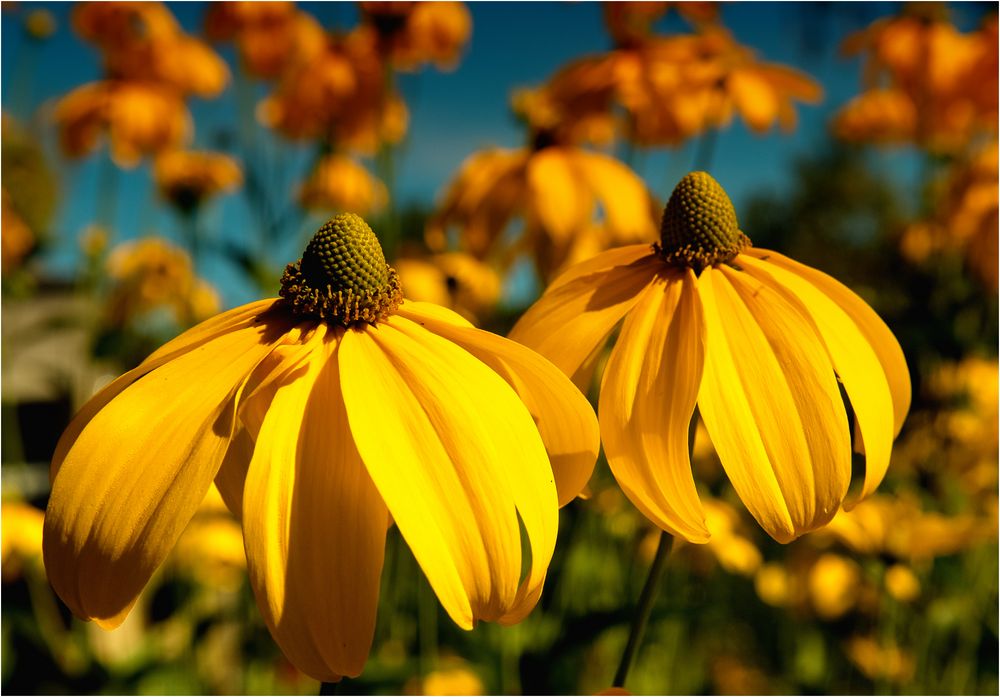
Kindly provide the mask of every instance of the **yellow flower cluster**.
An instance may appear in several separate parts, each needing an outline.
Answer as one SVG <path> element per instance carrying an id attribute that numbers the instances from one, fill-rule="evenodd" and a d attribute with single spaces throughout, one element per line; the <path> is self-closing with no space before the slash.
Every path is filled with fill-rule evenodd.
<path id="1" fill-rule="evenodd" d="M 609 27 L 618 44 L 611 52 L 578 59 L 556 73 L 546 85 L 548 109 L 558 114 L 564 129 L 575 130 L 582 136 L 594 128 L 578 128 L 575 123 L 612 123 L 616 108 L 621 107 L 628 118 L 614 124 L 615 130 L 636 143 L 648 146 L 677 144 L 712 129 L 725 127 L 738 115 L 754 132 L 765 132 L 776 123 L 789 130 L 796 124 L 795 101 L 814 103 L 822 98 L 822 88 L 804 73 L 782 65 L 760 62 L 752 50 L 739 44 L 725 28 L 702 21 L 697 33 L 668 36 L 650 34 L 648 22 L 635 19 L 646 12 L 639 3 L 624 3 L 634 7 L 610 8 L 607 12 Z"/>
<path id="2" fill-rule="evenodd" d="M 912 3 L 898 16 L 882 19 L 844 41 L 843 50 L 846 55 L 864 54 L 865 60 L 865 79 L 868 89 L 845 106 L 834 119 L 833 128 L 838 137 L 851 142 L 872 142 L 890 144 L 914 143 L 935 152 L 953 153 L 963 150 L 981 133 L 996 135 L 998 79 L 998 34 L 996 13 L 988 15 L 979 30 L 964 34 L 948 21 L 943 5 Z"/>
<path id="3" fill-rule="evenodd" d="M 905 229 L 900 240 L 900 247 L 904 256 L 914 262 L 921 263 L 947 250 L 957 250 L 965 256 L 969 268 L 988 290 L 996 291 L 998 284 L 998 238 L 997 234 L 1000 206 L 997 188 L 998 174 L 998 147 L 995 139 L 951 163 L 938 184 L 933 202 L 934 209 L 931 217 L 914 222 Z"/>
<path id="4" fill-rule="evenodd" d="M 237 46 L 243 67 L 251 76 L 263 79 L 276 79 L 304 47 L 317 46 L 324 42 L 324 30 L 310 14 L 298 10 L 291 2 L 238 2 L 211 3 L 206 15 L 205 24 L 206 35 L 213 41 L 233 41 Z"/>
<path id="5" fill-rule="evenodd" d="M 68 157 L 81 157 L 93 151 L 104 134 L 109 141 L 112 159 L 121 167 L 135 167 L 143 156 L 180 146 L 190 137 L 193 124 L 183 99 L 189 94 L 209 98 L 218 95 L 226 85 L 229 75 L 225 62 L 203 42 L 183 32 L 170 12 L 162 3 L 112 2 L 108 3 L 82 3 L 73 9 L 73 25 L 78 34 L 101 51 L 106 75 L 105 79 L 83 85 L 61 98 L 55 107 L 54 117 L 59 129 L 62 148 Z"/>
<path id="6" fill-rule="evenodd" d="M 176 321 L 186 324 L 204 319 L 219 311 L 219 298 L 211 285 L 195 276 L 191 260 L 186 252 L 161 238 L 150 237 L 124 243 L 112 250 L 107 261 L 107 272 L 112 284 L 105 307 L 105 322 L 112 327 L 123 327 L 136 318 L 158 309 L 165 309 L 173 314 Z"/>
<path id="7" fill-rule="evenodd" d="M 463 3 L 446 1 L 424 2 L 360 2 L 363 19 L 362 32 L 370 36 L 378 44 L 380 53 L 385 56 L 396 69 L 407 71 L 417 70 L 426 63 L 433 63 L 440 69 L 454 69 L 463 48 L 471 35 L 471 15 Z"/>

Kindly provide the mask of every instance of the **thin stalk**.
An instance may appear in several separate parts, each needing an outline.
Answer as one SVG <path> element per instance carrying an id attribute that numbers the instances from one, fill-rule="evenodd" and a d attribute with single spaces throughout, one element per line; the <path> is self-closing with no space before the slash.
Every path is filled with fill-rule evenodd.
<path id="1" fill-rule="evenodd" d="M 718 134 L 718 130 L 714 128 L 710 128 L 703 133 L 698 143 L 692 169 L 698 171 L 708 171 L 711 166 L 716 148 Z"/>
<path id="2" fill-rule="evenodd" d="M 640 596 L 637 611 L 632 623 L 628 640 L 612 684 L 616 687 L 624 687 L 628 674 L 641 642 L 655 602 L 660 582 L 666 567 L 666 561 L 673 544 L 673 536 L 661 530 L 657 549 L 648 575 Z"/>

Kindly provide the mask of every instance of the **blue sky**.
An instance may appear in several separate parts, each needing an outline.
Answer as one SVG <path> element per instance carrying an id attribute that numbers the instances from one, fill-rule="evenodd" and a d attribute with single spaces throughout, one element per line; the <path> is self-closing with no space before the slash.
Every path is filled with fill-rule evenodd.
<path id="1" fill-rule="evenodd" d="M 409 137 L 399 163 L 398 200 L 431 204 L 465 157 L 486 145 L 520 146 L 524 136 L 507 107 L 510 92 L 517 87 L 537 85 L 570 59 L 609 48 L 598 3 L 472 3 L 473 37 L 457 70 L 446 74 L 430 69 L 401 79 L 411 116 Z M 799 107 L 800 127 L 791 135 L 776 131 L 763 137 L 751 134 L 738 121 L 718 136 L 712 170 L 730 193 L 737 207 L 753 193 L 789 186 L 793 159 L 821 146 L 831 115 L 860 89 L 860 64 L 839 56 L 838 45 L 845 36 L 878 18 L 898 12 L 897 3 L 761 3 L 729 3 L 722 7 L 722 21 L 741 42 L 754 48 L 762 59 L 796 66 L 818 79 L 827 94 L 821 105 Z M 98 53 L 69 31 L 69 4 L 39 3 L 54 12 L 60 26 L 55 36 L 31 52 L 20 31 L 20 15 L 30 5 L 24 2 L 18 11 L 2 14 L 2 107 L 22 118 L 41 109 L 41 129 L 60 176 L 62 197 L 56 228 L 60 241 L 51 252 L 48 265 L 57 272 L 74 264 L 76 234 L 95 218 L 97 185 L 105 151 L 75 164 L 58 158 L 50 125 L 44 121 L 45 106 L 70 89 L 101 76 Z M 174 238 L 177 221 L 155 194 L 147 165 L 122 176 L 115 219 L 120 236 L 126 238 L 157 232 Z M 636 164 L 647 184 L 663 198 L 693 163 L 694 145 L 656 152 L 644 155 Z M 191 102 L 197 128 L 195 146 L 212 147 L 214 135 L 236 118 L 235 92 L 231 86 L 216 100 Z M 232 230 L 248 223 L 245 203 L 236 195 L 215 203 L 207 224 Z M 349 27 L 357 17 L 353 4 L 302 4 L 327 27 Z M 889 176 L 906 180 L 915 172 L 915 159 L 905 151 L 882 154 L 877 161 Z M 199 32 L 206 3 L 178 3 L 169 5 L 187 31 Z M 953 18 L 963 29 L 971 29 L 991 4 L 952 5 Z M 222 282 L 227 304 L 246 299 L 240 287 Z M 666 32 L 686 30 L 684 23 L 672 16 L 660 26 Z M 219 50 L 234 65 L 233 48 L 225 46 Z"/>

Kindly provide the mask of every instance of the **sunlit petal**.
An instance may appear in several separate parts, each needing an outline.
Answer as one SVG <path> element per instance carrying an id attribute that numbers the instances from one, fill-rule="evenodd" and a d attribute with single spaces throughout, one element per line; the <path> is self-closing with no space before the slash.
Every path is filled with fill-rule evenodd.
<path id="1" fill-rule="evenodd" d="M 275 640 L 294 664 L 315 678 L 333 682 L 343 675 L 358 676 L 365 664 L 373 636 L 388 513 L 362 462 L 352 439 L 340 391 L 336 331 L 328 335 L 320 330 L 301 351 L 309 355 L 298 370 L 286 374 L 276 391 L 262 423 L 246 479 L 243 520 L 248 567 L 259 608 Z"/>
<path id="2" fill-rule="evenodd" d="M 856 323 L 844 309 L 810 282 L 781 266 L 766 263 L 745 255 L 739 261 L 750 274 L 773 287 L 778 284 L 791 294 L 785 298 L 792 302 L 796 297 L 815 323 L 830 353 L 834 368 L 839 376 L 853 408 L 865 444 L 866 472 L 861 497 L 869 496 L 881 481 L 888 467 L 894 430 L 892 395 L 878 356 Z"/>
<path id="3" fill-rule="evenodd" d="M 399 314 L 424 326 L 434 333 L 461 346 L 500 375 L 514 389 L 533 417 L 549 456 L 559 496 L 559 505 L 564 505 L 576 497 L 590 478 L 600 447 L 600 437 L 597 420 L 588 401 L 564 374 L 540 355 L 518 343 L 472 327 L 458 315 L 431 304 L 408 302 L 399 308 Z"/>
<path id="4" fill-rule="evenodd" d="M 361 457 L 390 512 L 445 609 L 458 625 L 469 630 L 476 619 L 495 620 L 522 609 L 519 602 L 523 596 L 536 597 L 553 549 L 558 518 L 556 491 L 543 445 L 527 409 L 503 379 L 462 348 L 397 315 L 373 328 L 347 331 L 342 341 L 340 361 L 342 387 L 351 429 Z M 532 566 L 523 592 L 518 590 L 521 562 L 518 513 L 531 543 Z"/>
<path id="5" fill-rule="evenodd" d="M 61 597 L 76 614 L 112 626 L 120 622 L 137 595 L 176 540 L 205 495 L 220 464 L 233 430 L 236 399 L 246 377 L 272 348 L 266 323 L 219 335 L 170 360 L 124 389 L 86 423 L 66 454 L 52 490 L 45 526 L 45 564 L 51 581 Z"/>
<path id="6" fill-rule="evenodd" d="M 778 541 L 786 541 L 828 522 L 839 508 L 850 479 L 850 441 L 845 413 L 827 353 L 808 318 L 775 291 L 741 272 L 725 267 L 704 269 L 697 285 L 704 305 L 707 330 L 707 359 L 698 403 L 707 428 L 734 487 L 762 527 Z"/>
<path id="7" fill-rule="evenodd" d="M 582 369 L 587 367 L 587 360 L 603 343 L 620 320 L 637 302 L 640 292 L 652 281 L 657 265 L 650 251 L 645 257 L 641 257 L 627 265 L 617 266 L 576 278 L 546 292 L 520 319 L 508 336 L 542 354 L 570 377 L 580 389 L 586 391 L 591 379 L 591 371 Z"/>
<path id="8" fill-rule="evenodd" d="M 877 354 L 892 393 L 894 416 L 894 436 L 898 434 L 909 410 L 911 398 L 911 385 L 908 367 L 898 341 L 882 320 L 866 302 L 843 284 L 826 274 L 770 250 L 756 249 L 750 251 L 753 256 L 764 259 L 770 264 L 784 268 L 809 282 L 843 309 L 852 319 Z"/>
<path id="9" fill-rule="evenodd" d="M 706 542 L 710 536 L 694 482 L 689 455 L 688 431 L 698 394 L 704 359 L 704 325 L 693 272 L 687 271 L 671 272 L 648 287 L 626 320 L 605 371 L 600 398 L 601 431 L 609 463 L 617 480 L 630 499 L 648 518 L 667 531 L 693 542 Z"/>

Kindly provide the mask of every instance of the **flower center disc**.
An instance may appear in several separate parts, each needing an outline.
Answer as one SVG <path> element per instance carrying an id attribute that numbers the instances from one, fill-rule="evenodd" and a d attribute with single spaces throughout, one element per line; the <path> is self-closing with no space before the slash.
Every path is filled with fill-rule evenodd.
<path id="1" fill-rule="evenodd" d="M 388 317 L 403 300 L 397 272 L 386 263 L 383 251 L 375 234 L 367 223 L 357 215 L 346 213 L 331 219 L 311 239 L 299 262 L 287 266 L 281 281 L 280 295 L 290 304 L 293 313 L 316 317 L 345 326 L 361 321 L 374 324 Z"/>
<path id="2" fill-rule="evenodd" d="M 654 247 L 669 265 L 690 267 L 697 271 L 711 265 L 728 261 L 751 245 L 750 240 L 740 231 L 734 207 L 726 192 L 712 176 L 702 171 L 688 173 L 676 186 L 665 208 L 661 225 L 661 242 Z"/>

